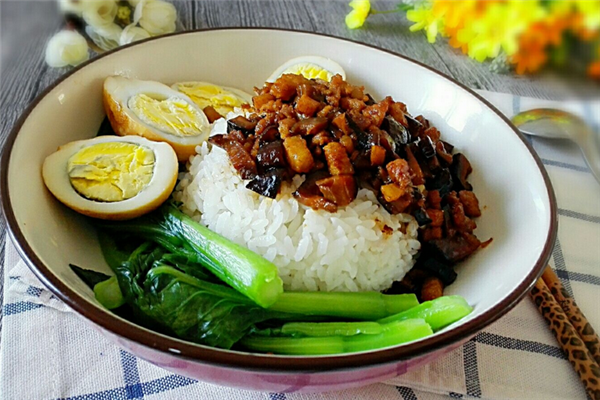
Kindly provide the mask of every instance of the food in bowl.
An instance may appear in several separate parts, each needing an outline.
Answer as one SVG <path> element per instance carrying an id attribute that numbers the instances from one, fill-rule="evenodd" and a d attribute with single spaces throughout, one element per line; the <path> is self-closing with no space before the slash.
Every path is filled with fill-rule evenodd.
<path id="1" fill-rule="evenodd" d="M 60 147 L 58 151 L 47 157 L 43 164 L 42 173 L 45 184 L 52 194 L 64 204 L 82 214 L 96 218 L 121 220 L 134 218 L 145 214 L 157 208 L 169 198 L 177 180 L 178 166 L 176 154 L 171 146 L 167 144 L 148 140 L 138 136 L 100 136 L 95 138 L 68 143 Z"/>
<path id="2" fill-rule="evenodd" d="M 449 284 L 456 276 L 451 267 L 480 247 L 471 217 L 481 212 L 466 178 L 472 170 L 464 154 L 452 154 L 452 146 L 440 140 L 440 133 L 422 117 L 412 118 L 403 104 L 388 97 L 378 103 L 361 88 L 349 84 L 336 74 L 328 81 L 287 73 L 256 91 L 252 106 L 243 104 L 222 119 L 215 103 L 201 108 L 185 95 L 155 98 L 136 89 L 116 101 L 105 95 L 109 119 L 114 129 L 147 137 L 150 129 L 162 129 L 161 142 L 166 136 L 209 135 L 189 121 L 207 121 L 211 131 L 209 140 L 196 147 L 173 197 L 181 209 L 168 204 L 148 215 L 125 222 L 96 222 L 105 258 L 115 273 L 113 278 L 74 268 L 94 289 L 98 301 L 117 312 L 127 312 L 134 321 L 169 334 L 207 345 L 289 354 L 325 354 L 369 350 L 423 338 L 468 314 L 472 309 L 460 296 L 441 297 L 444 283 Z M 424 302 L 418 305 L 416 293 L 379 294 L 412 270 L 421 242 L 425 242 L 419 258 L 424 290 L 415 290 Z M 123 125 L 118 117 L 125 104 L 142 124 Z M 137 86 L 124 82 L 121 87 Z"/>

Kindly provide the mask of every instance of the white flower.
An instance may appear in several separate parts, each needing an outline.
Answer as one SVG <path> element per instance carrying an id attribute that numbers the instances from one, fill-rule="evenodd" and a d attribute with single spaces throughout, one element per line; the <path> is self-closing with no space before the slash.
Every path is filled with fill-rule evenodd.
<path id="1" fill-rule="evenodd" d="M 83 18 L 87 24 L 95 29 L 105 27 L 113 23 L 118 11 L 118 6 L 116 0 L 86 0 L 82 14 Z"/>
<path id="2" fill-rule="evenodd" d="M 140 26 L 154 36 L 174 32 L 176 28 L 177 13 L 175 7 L 170 3 L 158 0 L 142 0 L 137 4 L 134 16 L 134 22 L 139 22 Z"/>
<path id="3" fill-rule="evenodd" d="M 129 4 L 133 7 L 135 7 L 139 4 L 141 0 L 128 0 Z"/>
<path id="4" fill-rule="evenodd" d="M 115 48 L 119 46 L 119 42 L 123 31 L 123 29 L 116 24 L 113 23 L 104 27 L 100 27 L 96 28 L 89 25 L 85 29 L 87 34 L 97 46 L 101 49 L 106 51 Z"/>
<path id="5" fill-rule="evenodd" d="M 136 41 L 148 38 L 151 36 L 147 31 L 142 28 L 135 26 L 135 24 L 131 24 L 124 28 L 119 40 L 119 44 L 122 45 L 128 44 Z"/>
<path id="6" fill-rule="evenodd" d="M 59 0 L 59 8 L 61 12 L 74 14 L 78 16 L 81 16 L 85 6 L 87 5 L 87 2 L 82 0 Z"/>
<path id="7" fill-rule="evenodd" d="M 84 37 L 78 33 L 74 31 L 63 30 L 54 35 L 50 40 L 46 48 L 45 60 L 50 67 L 63 67 L 69 65 L 77 65 L 85 61 L 89 58 L 88 47 L 87 43 Z"/>

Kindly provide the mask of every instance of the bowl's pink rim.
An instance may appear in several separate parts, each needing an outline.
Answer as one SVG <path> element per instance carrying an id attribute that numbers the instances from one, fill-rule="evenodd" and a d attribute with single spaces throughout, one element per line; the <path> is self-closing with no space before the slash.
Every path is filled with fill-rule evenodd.
<path id="1" fill-rule="evenodd" d="M 557 207 L 555 195 L 548 175 L 539 158 L 530 145 L 510 120 L 486 100 L 472 90 L 448 76 L 422 63 L 391 51 L 355 41 L 321 33 L 275 28 L 249 28 L 229 27 L 227 28 L 203 29 L 174 33 L 129 44 L 102 54 L 78 66 L 64 75 L 46 89 L 30 104 L 14 126 L 7 139 L 0 163 L 0 199 L 7 224 L 8 231 L 21 256 L 35 275 L 59 298 L 74 310 L 103 328 L 117 335 L 176 357 L 224 367 L 270 372 L 321 372 L 357 368 L 365 368 L 408 359 L 438 350 L 453 343 L 469 338 L 508 312 L 528 293 L 542 273 L 551 255 L 557 233 Z M 88 65 L 104 57 L 137 45 L 166 37 L 218 31 L 236 31 L 242 32 L 247 30 L 295 33 L 324 37 L 340 40 L 388 53 L 436 73 L 469 93 L 484 104 L 501 118 L 526 146 L 542 174 L 546 186 L 550 204 L 550 224 L 545 245 L 534 267 L 521 283 L 499 303 L 481 315 L 441 334 L 416 342 L 382 350 L 363 353 L 314 357 L 287 357 L 228 351 L 186 342 L 146 330 L 131 323 L 120 320 L 108 311 L 101 311 L 67 286 L 39 259 L 27 242 L 18 225 L 8 194 L 8 169 L 10 157 L 15 140 L 25 120 L 41 100 L 60 83 Z"/>

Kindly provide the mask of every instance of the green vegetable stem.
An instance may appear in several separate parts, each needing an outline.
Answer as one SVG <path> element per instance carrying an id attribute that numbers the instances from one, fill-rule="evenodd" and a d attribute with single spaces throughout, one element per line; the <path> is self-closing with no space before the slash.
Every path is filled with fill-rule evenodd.
<path id="1" fill-rule="evenodd" d="M 115 309 L 125 304 L 125 300 L 120 289 L 117 279 L 114 275 L 108 279 L 102 282 L 96 284 L 93 289 L 95 297 L 102 305 L 108 309 Z"/>
<path id="2" fill-rule="evenodd" d="M 162 245 L 174 253 L 202 264 L 223 281 L 261 306 L 268 307 L 275 303 L 283 291 L 283 284 L 279 277 L 277 268 L 274 264 L 248 249 L 230 241 L 198 223 L 171 205 L 164 205 L 156 212 L 147 216 L 124 222 L 98 222 L 99 227 L 114 233 L 130 233 Z"/>
<path id="3" fill-rule="evenodd" d="M 350 319 L 367 320 L 377 320 L 409 309 L 418 305 L 417 297 L 413 294 L 385 295 L 378 292 L 285 292 L 280 297 L 269 309 L 276 311 L 308 315 L 323 315 Z"/>
<path id="4" fill-rule="evenodd" d="M 400 344 L 430 336 L 433 332 L 430 326 L 422 319 L 410 319 L 402 321 L 396 321 L 386 324 L 381 324 L 381 332 L 374 334 L 361 333 L 353 336 L 340 335 L 320 337 L 273 337 L 257 335 L 250 335 L 240 340 L 240 345 L 248 350 L 290 355 L 319 355 L 358 352 L 372 350 Z"/>
<path id="5" fill-rule="evenodd" d="M 431 301 L 427 301 L 422 303 L 417 306 L 400 313 L 379 320 L 378 322 L 384 324 L 396 321 L 400 321 L 409 319 L 418 318 L 423 319 L 432 327 L 433 331 L 437 331 L 459 320 L 469 314 L 473 309 L 466 301 L 463 297 L 455 295 L 451 296 L 443 296 Z"/>

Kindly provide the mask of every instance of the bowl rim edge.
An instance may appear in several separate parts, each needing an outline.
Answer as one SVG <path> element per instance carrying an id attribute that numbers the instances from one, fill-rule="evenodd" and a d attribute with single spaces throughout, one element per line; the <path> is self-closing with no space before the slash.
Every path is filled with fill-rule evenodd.
<path id="1" fill-rule="evenodd" d="M 271 372 L 328 372 L 339 370 L 374 367 L 418 357 L 468 339 L 515 307 L 531 289 L 544 270 L 552 253 L 557 234 L 558 222 L 556 197 L 549 177 L 541 161 L 530 144 L 506 116 L 476 92 L 453 78 L 425 64 L 390 50 L 354 40 L 317 32 L 269 27 L 222 27 L 189 30 L 146 39 L 105 52 L 83 63 L 64 74 L 40 93 L 24 110 L 7 137 L 0 161 L 0 196 L 1 208 L 7 223 L 7 230 L 20 255 L 39 280 L 60 299 L 84 317 L 103 329 L 136 343 L 170 355 L 215 366 Z M 550 205 L 550 221 L 548 233 L 541 254 L 532 269 L 522 282 L 501 301 L 479 316 L 446 332 L 412 343 L 364 353 L 323 356 L 289 357 L 273 356 L 250 353 L 232 352 L 175 339 L 153 332 L 149 336 L 147 330 L 132 323 L 122 321 L 108 312 L 98 313 L 97 308 L 62 282 L 37 256 L 26 240 L 18 225 L 9 197 L 8 184 L 8 168 L 14 142 L 23 125 L 31 113 L 44 98 L 61 83 L 88 65 L 114 53 L 152 41 L 169 37 L 207 32 L 244 30 L 297 33 L 343 41 L 384 52 L 426 69 L 449 81 L 472 95 L 500 117 L 522 141 L 533 158 L 544 180 Z"/>

